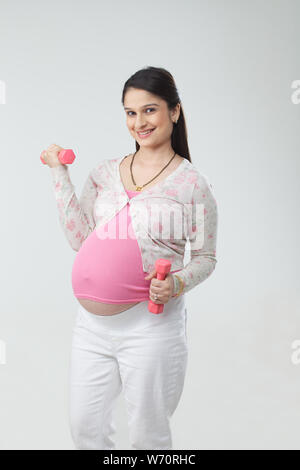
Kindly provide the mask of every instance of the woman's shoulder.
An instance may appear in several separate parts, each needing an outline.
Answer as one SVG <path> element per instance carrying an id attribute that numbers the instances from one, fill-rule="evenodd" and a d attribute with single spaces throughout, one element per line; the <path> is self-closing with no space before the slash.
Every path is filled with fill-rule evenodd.
<path id="1" fill-rule="evenodd" d="M 196 176 L 200 177 L 202 174 L 199 169 L 196 165 L 186 158 L 184 158 L 185 162 L 185 171 L 191 176 Z"/>
<path id="2" fill-rule="evenodd" d="M 186 168 L 192 178 L 195 183 L 198 187 L 208 187 L 212 188 L 212 185 L 210 179 L 206 173 L 205 173 L 195 164 L 186 159 Z"/>
<path id="3" fill-rule="evenodd" d="M 108 180 L 112 180 L 111 181 L 115 179 L 115 170 L 116 162 L 120 159 L 116 158 L 111 158 L 113 159 L 106 158 L 94 165 L 90 171 L 90 176 L 93 180 L 99 184 L 105 185 L 105 184 Z"/>
<path id="4" fill-rule="evenodd" d="M 94 166 L 93 170 L 97 170 L 110 169 L 116 166 L 117 166 L 118 163 L 120 159 L 118 158 L 106 158 L 99 162 Z"/>

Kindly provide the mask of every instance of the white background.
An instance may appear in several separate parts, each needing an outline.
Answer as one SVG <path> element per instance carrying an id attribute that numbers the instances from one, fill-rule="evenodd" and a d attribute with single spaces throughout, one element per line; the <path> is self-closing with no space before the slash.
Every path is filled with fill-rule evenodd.
<path id="1" fill-rule="evenodd" d="M 300 339 L 299 298 L 299 139 L 300 105 L 292 102 L 292 82 L 300 79 L 299 32 L 300 2 L 288 0 L 128 1 L 0 1 L 0 79 L 6 83 L 6 103 L 0 105 L 1 271 L 0 337 L 6 344 L 6 364 L 0 364 L 0 448 L 5 449 L 73 449 L 68 423 L 68 366 L 72 328 L 78 304 L 71 287 L 71 270 L 76 253 L 70 247 L 60 227 L 49 168 L 40 163 L 40 152 L 53 143 L 75 150 L 76 159 L 69 172 L 78 197 L 91 168 L 106 158 L 119 158 L 135 150 L 134 142 L 127 129 L 120 98 L 124 82 L 137 70 L 148 65 L 164 67 L 174 75 L 185 113 L 192 161 L 211 181 L 218 204 L 219 219 L 216 269 L 210 278 L 187 294 L 189 359 L 184 391 L 172 421 L 173 449 L 299 449 L 300 387 L 300 364 L 292 364 L 292 341 Z M 115 412 L 117 449 L 129 449 L 127 419 L 124 401 L 121 395 Z"/>

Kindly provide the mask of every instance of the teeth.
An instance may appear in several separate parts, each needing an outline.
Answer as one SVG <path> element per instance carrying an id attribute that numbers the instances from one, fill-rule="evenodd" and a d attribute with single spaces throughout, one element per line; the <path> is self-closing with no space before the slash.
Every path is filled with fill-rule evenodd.
<path id="1" fill-rule="evenodd" d="M 144 135 L 148 134 L 148 133 L 152 132 L 153 128 L 152 130 L 150 130 L 146 132 L 139 132 L 139 134 Z"/>

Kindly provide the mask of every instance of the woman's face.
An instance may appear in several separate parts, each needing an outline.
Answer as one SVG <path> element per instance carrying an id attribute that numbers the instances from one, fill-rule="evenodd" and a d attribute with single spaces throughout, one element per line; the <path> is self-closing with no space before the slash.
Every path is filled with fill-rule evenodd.
<path id="1" fill-rule="evenodd" d="M 180 109 L 180 103 L 172 112 L 168 109 L 166 101 L 144 90 L 132 88 L 129 88 L 125 94 L 124 103 L 124 108 L 126 115 L 126 122 L 128 129 L 132 136 L 138 143 L 142 147 L 155 147 L 160 145 L 170 139 L 173 129 L 173 122 L 178 120 Z M 150 129 L 155 129 L 148 135 L 144 137 L 138 133 Z"/>

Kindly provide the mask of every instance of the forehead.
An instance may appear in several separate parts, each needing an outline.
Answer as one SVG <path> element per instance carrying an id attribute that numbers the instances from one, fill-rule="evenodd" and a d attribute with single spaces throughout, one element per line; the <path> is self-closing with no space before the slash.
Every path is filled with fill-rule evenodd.
<path id="1" fill-rule="evenodd" d="M 163 100 L 156 95 L 153 94 L 145 90 L 132 88 L 129 88 L 126 93 L 124 99 L 124 108 L 128 107 L 133 108 L 140 108 L 148 104 L 152 104 L 155 103 L 159 105 L 159 106 L 162 105 Z"/>

